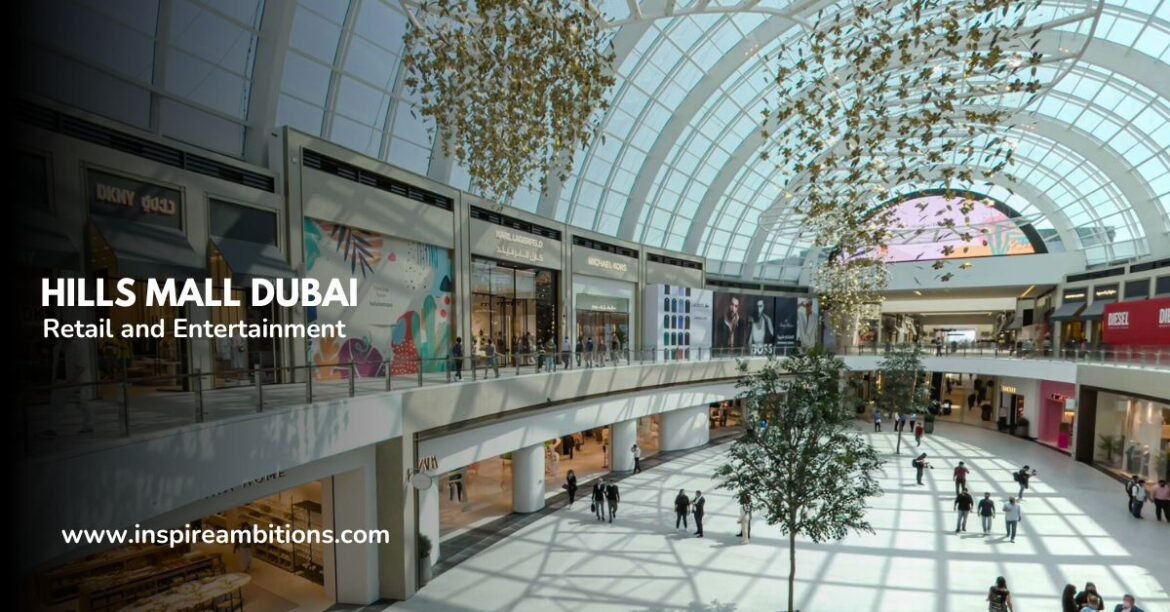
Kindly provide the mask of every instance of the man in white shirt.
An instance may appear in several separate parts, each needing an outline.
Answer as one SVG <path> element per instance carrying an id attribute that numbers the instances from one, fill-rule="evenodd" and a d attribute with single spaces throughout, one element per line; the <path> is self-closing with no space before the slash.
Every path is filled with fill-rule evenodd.
<path id="1" fill-rule="evenodd" d="M 1132 489 L 1132 497 L 1133 501 L 1131 507 L 1133 516 L 1138 519 L 1142 519 L 1142 511 L 1144 504 L 1148 499 L 1149 495 L 1144 479 L 1141 479 Z"/>
<path id="2" fill-rule="evenodd" d="M 1017 503 L 1016 498 L 1012 497 L 1003 507 L 1003 511 L 1005 519 L 1007 535 L 1005 537 L 1010 537 L 1010 542 L 1014 543 L 1017 531 L 1018 524 L 1022 519 L 1021 506 Z"/>
<path id="3" fill-rule="evenodd" d="M 640 447 L 635 443 L 631 448 L 634 460 L 634 473 L 638 473 L 641 471 L 640 462 L 642 455 Z"/>

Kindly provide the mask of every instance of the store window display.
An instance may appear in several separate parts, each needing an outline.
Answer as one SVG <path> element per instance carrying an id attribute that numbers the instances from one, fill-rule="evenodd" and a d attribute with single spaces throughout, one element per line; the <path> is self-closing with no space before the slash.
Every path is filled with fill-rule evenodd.
<path id="1" fill-rule="evenodd" d="M 477 344 L 479 349 L 485 348 L 487 336 L 495 339 L 497 351 L 511 355 L 534 352 L 535 343 L 560 345 L 557 335 L 558 308 L 557 303 L 558 275 L 556 271 L 538 268 L 528 268 L 481 258 L 472 258 L 472 327 L 474 337 L 486 340 Z"/>
<path id="2" fill-rule="evenodd" d="M 1106 393 L 1101 393 L 1098 400 L 1096 427 L 1097 441 L 1094 458 L 1096 464 L 1122 475 L 1136 474 L 1150 482 L 1167 477 L 1167 463 L 1170 456 L 1170 405 L 1158 402 Z"/>

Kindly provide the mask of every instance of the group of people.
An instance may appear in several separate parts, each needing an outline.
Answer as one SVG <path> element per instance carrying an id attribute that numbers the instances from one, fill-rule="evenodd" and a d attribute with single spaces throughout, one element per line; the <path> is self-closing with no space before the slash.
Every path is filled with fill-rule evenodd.
<path id="1" fill-rule="evenodd" d="M 1094 583 L 1090 582 L 1079 592 L 1073 584 L 1066 584 L 1062 593 L 1061 600 L 1062 612 L 1098 612 L 1106 609 L 1104 599 L 1098 592 Z M 1001 576 L 996 579 L 994 586 L 990 587 L 986 598 L 989 612 L 1014 612 L 1014 603 L 1005 578 Z M 1113 612 L 1143 612 L 1142 608 L 1137 606 L 1135 597 L 1130 594 L 1125 594 L 1122 599 L 1122 603 L 1118 603 L 1112 608 Z"/>
<path id="2" fill-rule="evenodd" d="M 1164 515 L 1170 523 L 1170 487 L 1165 479 L 1160 479 L 1152 489 L 1148 486 L 1146 480 L 1135 474 L 1124 484 L 1128 499 L 1128 512 L 1137 519 L 1141 519 L 1144 506 L 1148 501 L 1154 500 L 1156 519 L 1161 523 Z"/>
<path id="3" fill-rule="evenodd" d="M 918 422 L 918 416 L 916 412 L 905 413 L 893 412 L 892 419 L 896 432 L 904 432 L 908 424 L 910 432 L 914 434 L 916 442 L 916 446 L 920 446 L 923 438 L 925 434 L 925 430 L 922 424 Z M 882 422 L 883 414 L 881 409 L 875 407 L 873 411 L 874 432 L 882 432 Z"/>
<path id="4" fill-rule="evenodd" d="M 536 365 L 536 371 L 554 372 L 558 366 L 569 370 L 575 362 L 576 367 L 588 367 L 601 366 L 608 362 L 617 362 L 621 357 L 622 343 L 617 334 L 613 334 L 608 342 L 600 335 L 596 340 L 579 335 L 575 345 L 565 336 L 559 350 L 553 337 L 544 342 L 535 341 L 533 334 L 529 333 L 517 339 L 513 339 L 512 346 L 516 347 L 515 361 L 528 365 Z M 477 358 L 482 350 L 483 362 L 472 361 L 472 367 L 481 362 L 487 372 L 494 372 L 496 379 L 500 374 L 500 359 L 507 350 L 502 333 L 497 341 L 485 335 L 472 340 L 470 355 L 473 359 Z M 465 357 L 465 348 L 461 337 L 457 337 L 449 353 L 453 380 L 462 380 Z"/>

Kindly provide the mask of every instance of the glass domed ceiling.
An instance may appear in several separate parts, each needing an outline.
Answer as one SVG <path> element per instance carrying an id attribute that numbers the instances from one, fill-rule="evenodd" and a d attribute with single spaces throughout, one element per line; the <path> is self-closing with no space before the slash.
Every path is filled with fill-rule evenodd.
<path id="1" fill-rule="evenodd" d="M 368 0 L 48 0 L 26 4 L 28 51 L 21 56 L 21 84 L 34 93 L 141 129 L 262 164 L 271 127 L 287 125 L 461 188 L 467 187 L 467 172 L 438 155 L 424 123 L 411 113 L 400 60 L 410 1 Z M 811 241 L 793 204 L 780 189 L 785 177 L 759 154 L 766 146 L 756 130 L 774 66 L 766 60 L 782 42 L 799 40 L 809 19 L 821 8 L 833 12 L 836 2 L 821 0 L 606 0 L 600 4 L 615 38 L 617 82 L 604 123 L 606 138 L 576 156 L 572 178 L 543 194 L 523 192 L 510 205 L 610 235 L 707 257 L 709 272 L 753 278 L 795 280 L 810 255 Z M 1043 28 L 1038 49 L 1048 55 L 1042 79 L 1055 85 L 1027 108 L 1028 129 L 1015 134 L 1016 183 L 970 186 L 1018 211 L 1054 249 L 1082 250 L 1090 264 L 1152 254 L 1170 256 L 1170 0 L 1046 0 L 1029 20 Z M 902 194 L 938 187 L 928 183 L 899 187 Z"/>

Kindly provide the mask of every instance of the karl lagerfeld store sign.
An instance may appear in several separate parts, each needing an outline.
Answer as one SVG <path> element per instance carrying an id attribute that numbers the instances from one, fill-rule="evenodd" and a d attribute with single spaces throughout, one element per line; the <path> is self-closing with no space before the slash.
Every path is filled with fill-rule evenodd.
<path id="1" fill-rule="evenodd" d="M 596 250 L 574 244 L 572 255 L 573 273 L 614 279 L 632 282 L 636 282 L 638 273 L 638 259 Z"/>
<path id="2" fill-rule="evenodd" d="M 561 242 L 525 232 L 472 218 L 470 223 L 472 254 L 514 263 L 529 264 L 533 266 L 557 270 L 561 269 Z"/>

